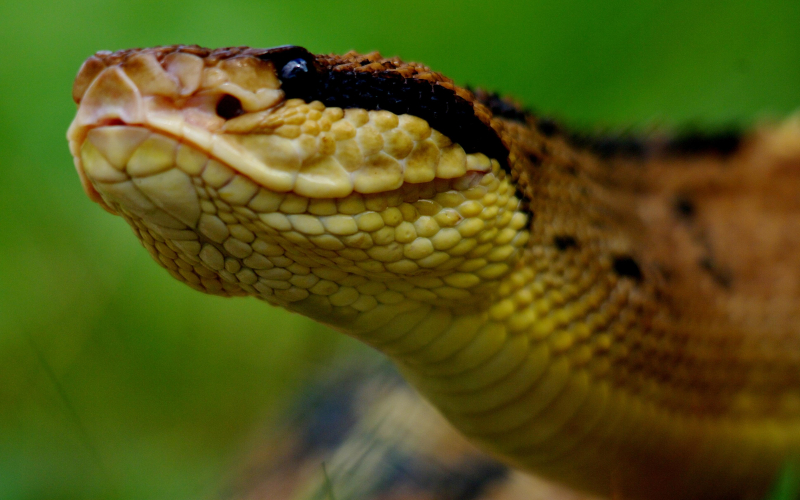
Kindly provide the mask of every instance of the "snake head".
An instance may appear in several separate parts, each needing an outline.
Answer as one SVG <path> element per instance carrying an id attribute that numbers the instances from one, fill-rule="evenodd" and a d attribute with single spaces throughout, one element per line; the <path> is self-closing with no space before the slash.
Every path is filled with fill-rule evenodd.
<path id="1" fill-rule="evenodd" d="M 99 52 L 85 61 L 73 84 L 73 98 L 80 107 L 68 133 L 70 147 L 85 189 L 91 198 L 113 210 L 96 189 L 96 182 L 114 181 L 127 173 L 128 162 L 144 140 L 155 133 L 162 137 L 149 142 L 160 142 L 162 147 L 145 145 L 139 156 L 149 149 L 156 155 L 179 141 L 205 150 L 224 149 L 227 155 L 239 157 L 241 152 L 231 151 L 231 145 L 215 140 L 229 119 L 245 114 L 268 110 L 283 102 L 285 95 L 280 86 L 273 63 L 241 50 L 218 51 L 214 53 L 198 47 L 181 46 L 114 52 Z M 81 147 L 92 152 L 92 145 L 105 141 L 110 143 L 100 146 L 118 175 L 101 163 L 82 161 Z M 158 161 L 145 168 L 150 170 L 169 167 L 163 162 Z M 134 160 L 134 165 L 143 161 Z"/>
<path id="2" fill-rule="evenodd" d="M 314 317 L 350 314 L 375 307 L 381 301 L 413 300 L 478 302 L 480 294 L 509 272 L 527 238 L 526 219 L 505 168 L 508 152 L 491 126 L 489 110 L 472 100 L 472 94 L 423 66 L 373 55 L 316 56 L 299 47 L 203 49 L 193 45 L 97 53 L 82 65 L 72 91 L 78 110 L 67 136 L 86 194 L 112 212 L 125 218 L 156 260 L 178 279 L 199 290 L 224 295 L 253 295 L 294 310 L 311 301 L 303 310 Z"/>

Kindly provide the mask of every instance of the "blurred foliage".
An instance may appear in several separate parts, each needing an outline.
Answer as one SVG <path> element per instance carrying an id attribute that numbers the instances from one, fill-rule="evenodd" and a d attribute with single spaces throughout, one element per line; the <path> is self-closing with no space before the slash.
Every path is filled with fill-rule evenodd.
<path id="1" fill-rule="evenodd" d="M 791 461 L 786 463 L 779 475 L 767 499 L 765 500 L 795 500 L 800 499 L 800 475 L 796 461 Z"/>
<path id="2" fill-rule="evenodd" d="M 608 126 L 690 123 L 707 125 L 751 122 L 762 116 L 784 116 L 800 104 L 800 4 L 796 0 L 636 2 L 632 0 L 588 1 L 377 1 L 324 2 L 87 0 L 83 1 L 28 0 L 0 5 L 0 187 L 0 499 L 162 498 L 171 500 L 213 498 L 256 434 L 275 416 L 287 394 L 333 353 L 354 346 L 308 321 L 252 300 L 228 300 L 201 295 L 178 283 L 152 262 L 121 219 L 112 217 L 84 198 L 63 136 L 75 110 L 70 98 L 71 82 L 82 60 L 97 50 L 191 42 L 207 46 L 300 44 L 315 52 L 372 51 L 423 62 L 465 84 L 480 85 L 514 95 L 528 105 L 573 124 Z"/>

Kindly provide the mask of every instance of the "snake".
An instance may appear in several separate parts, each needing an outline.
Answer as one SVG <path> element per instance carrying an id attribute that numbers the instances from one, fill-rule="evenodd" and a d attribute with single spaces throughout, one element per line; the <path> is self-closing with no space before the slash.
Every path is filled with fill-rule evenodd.
<path id="1" fill-rule="evenodd" d="M 96 53 L 83 63 L 72 86 L 77 112 L 66 137 L 87 197 L 126 221 L 153 259 L 176 279 L 201 292 L 223 296 L 251 296 L 323 323 L 384 353 L 418 391 L 468 439 L 511 466 L 593 494 L 622 499 L 762 498 L 781 472 L 799 459 L 800 439 L 800 117 L 791 117 L 741 132 L 633 137 L 574 132 L 495 93 L 460 86 L 424 65 L 371 54 L 315 55 L 301 47 L 211 49 L 179 45 Z"/>

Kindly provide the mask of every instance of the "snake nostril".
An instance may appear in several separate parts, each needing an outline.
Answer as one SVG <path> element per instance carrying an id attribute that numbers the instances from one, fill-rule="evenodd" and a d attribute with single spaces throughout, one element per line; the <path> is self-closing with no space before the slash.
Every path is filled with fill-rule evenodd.
<path id="1" fill-rule="evenodd" d="M 225 94 L 217 104 L 216 109 L 217 115 L 227 120 L 234 118 L 243 114 L 244 112 L 241 102 L 239 99 L 229 94 Z"/>
<path id="2" fill-rule="evenodd" d="M 97 125 L 98 127 L 101 126 L 120 126 L 125 125 L 124 121 L 118 118 L 105 118 L 107 119 L 100 120 Z"/>

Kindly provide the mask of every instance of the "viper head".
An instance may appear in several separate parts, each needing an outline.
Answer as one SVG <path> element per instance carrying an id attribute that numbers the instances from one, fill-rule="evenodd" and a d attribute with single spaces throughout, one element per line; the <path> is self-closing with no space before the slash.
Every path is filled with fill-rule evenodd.
<path id="1" fill-rule="evenodd" d="M 75 81 L 73 96 L 79 108 L 67 135 L 86 193 L 113 213 L 123 216 L 156 260 L 176 278 L 201 291 L 224 295 L 254 295 L 334 324 L 383 304 L 411 301 L 472 307 L 510 271 L 527 239 L 526 218 L 505 168 L 508 154 L 490 125 L 490 112 L 473 101 L 470 93 L 425 67 L 374 55 L 316 56 L 297 46 L 268 49 L 229 48 L 212 51 L 197 47 L 177 46 L 96 54 L 84 63 Z"/>

